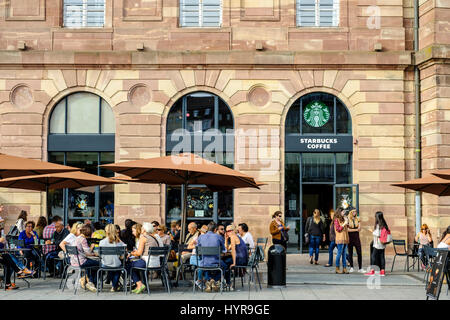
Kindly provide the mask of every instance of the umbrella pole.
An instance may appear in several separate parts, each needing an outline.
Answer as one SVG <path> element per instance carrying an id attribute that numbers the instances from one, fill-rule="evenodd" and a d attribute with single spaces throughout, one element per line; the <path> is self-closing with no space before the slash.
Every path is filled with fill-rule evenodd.
<path id="1" fill-rule="evenodd" d="M 183 194 L 182 210 L 181 229 L 180 244 L 184 242 L 186 231 L 186 227 L 187 207 L 187 184 L 183 184 L 182 186 Z"/>

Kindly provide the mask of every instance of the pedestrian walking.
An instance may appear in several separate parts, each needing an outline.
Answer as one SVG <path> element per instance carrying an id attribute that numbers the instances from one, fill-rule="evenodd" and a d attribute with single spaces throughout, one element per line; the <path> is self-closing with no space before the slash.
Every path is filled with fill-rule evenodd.
<path id="1" fill-rule="evenodd" d="M 375 274 L 374 266 L 377 266 L 380 270 L 379 272 L 380 276 L 385 276 L 385 249 L 386 245 L 382 240 L 385 236 L 385 234 L 390 233 L 389 228 L 385 220 L 382 211 L 375 212 L 375 221 L 374 230 L 370 230 L 373 235 L 373 247 L 371 259 L 371 266 L 368 272 L 364 275 L 370 276 Z"/>
<path id="2" fill-rule="evenodd" d="M 308 218 L 306 228 L 306 233 L 308 233 L 310 238 L 309 245 L 310 264 L 313 264 L 313 254 L 314 256 L 314 264 L 318 266 L 319 250 L 319 246 L 321 241 L 325 241 L 325 235 L 324 230 L 325 228 L 324 223 L 321 217 L 319 209 L 314 209 L 313 216 Z"/>

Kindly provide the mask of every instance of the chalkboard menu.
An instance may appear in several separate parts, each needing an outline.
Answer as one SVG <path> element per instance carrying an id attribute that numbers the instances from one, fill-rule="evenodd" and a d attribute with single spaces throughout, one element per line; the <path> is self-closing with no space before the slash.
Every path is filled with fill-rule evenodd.
<path id="1" fill-rule="evenodd" d="M 429 278 L 426 288 L 427 301 L 430 297 L 430 299 L 438 300 L 442 285 L 444 276 L 447 272 L 448 268 L 447 264 L 448 262 L 448 250 L 437 250 L 437 255 L 435 258 Z"/>

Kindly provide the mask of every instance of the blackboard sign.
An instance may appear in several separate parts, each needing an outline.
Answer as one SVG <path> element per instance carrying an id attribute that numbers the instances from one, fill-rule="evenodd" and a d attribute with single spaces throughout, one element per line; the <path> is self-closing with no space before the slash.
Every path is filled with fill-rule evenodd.
<path id="1" fill-rule="evenodd" d="M 444 276 L 447 274 L 448 266 L 447 268 L 448 258 L 448 251 L 444 250 L 437 250 L 437 255 L 435 258 L 426 288 L 426 292 L 427 298 L 438 300 L 442 285 Z"/>

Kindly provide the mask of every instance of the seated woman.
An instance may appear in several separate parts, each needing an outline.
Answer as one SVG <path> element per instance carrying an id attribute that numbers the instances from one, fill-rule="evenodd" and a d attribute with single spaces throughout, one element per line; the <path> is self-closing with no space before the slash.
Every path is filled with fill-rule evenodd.
<path id="1" fill-rule="evenodd" d="M 14 271 L 20 278 L 27 276 L 32 276 L 34 273 L 34 271 L 31 271 L 24 266 L 15 256 L 9 253 L 2 253 L 0 256 L 0 264 L 2 264 L 4 268 L 4 274 L 5 290 L 12 290 L 20 288 L 11 282 L 11 277 Z M 4 238 L 0 238 L 0 248 L 5 248 L 6 241 Z"/>
<path id="2" fill-rule="evenodd" d="M 74 255 L 70 256 L 72 266 L 85 268 L 88 267 L 94 267 L 94 268 L 99 266 L 99 261 L 94 260 L 88 258 L 96 255 L 93 252 L 93 246 L 89 247 L 87 240 L 91 235 L 92 231 L 91 227 L 87 225 L 83 225 L 80 230 L 80 235 L 76 238 L 75 245 L 78 250 L 78 258 Z M 91 269 L 87 269 L 88 282 L 87 283 L 84 277 L 80 279 L 80 284 L 82 288 L 86 288 L 92 292 L 96 292 L 96 277 L 97 275 L 96 270 Z"/>
<path id="3" fill-rule="evenodd" d="M 35 224 L 32 220 L 25 223 L 25 230 L 20 233 L 17 240 L 24 240 L 25 248 L 29 249 L 31 250 L 25 250 L 21 251 L 22 255 L 27 259 L 29 269 L 32 269 L 32 262 L 37 266 L 35 267 L 40 267 L 40 255 L 34 246 L 35 244 L 39 243 L 39 238 L 37 234 L 34 230 Z"/>
<path id="4" fill-rule="evenodd" d="M 228 225 L 226 228 L 226 236 L 225 245 L 228 252 L 231 252 L 231 257 L 229 256 L 224 259 L 225 263 L 228 265 L 227 272 L 225 272 L 225 276 L 227 284 L 231 291 L 235 290 L 231 284 L 230 274 L 230 270 L 236 265 L 240 266 L 247 265 L 248 261 L 248 251 L 246 243 L 243 240 L 236 232 L 234 225 Z"/>
<path id="5" fill-rule="evenodd" d="M 145 268 L 148 262 L 149 267 L 160 267 L 160 261 L 159 256 L 151 256 L 149 259 L 148 254 L 149 248 L 154 247 L 159 247 L 163 245 L 152 235 L 155 231 L 153 226 L 151 223 L 143 222 L 142 232 L 139 241 L 139 247 L 135 250 L 130 253 L 129 258 L 138 258 L 136 259 L 130 260 L 127 266 L 127 271 L 130 272 L 132 267 L 139 268 Z M 143 284 L 143 279 L 140 270 L 134 270 L 131 274 L 132 280 L 136 284 L 136 288 L 131 292 L 138 294 L 142 293 L 147 287 Z"/>
<path id="6" fill-rule="evenodd" d="M 99 247 L 121 247 L 126 246 L 119 238 L 118 232 L 113 224 L 108 224 L 105 229 L 106 234 L 106 238 L 100 241 Z M 109 255 L 107 256 L 103 256 L 101 262 L 103 266 L 107 267 L 116 268 L 120 267 L 123 264 L 120 260 L 121 256 L 115 256 Z M 108 271 L 108 278 L 112 280 L 112 285 L 111 292 L 115 292 L 120 290 L 118 286 L 119 280 L 122 271 Z"/>

